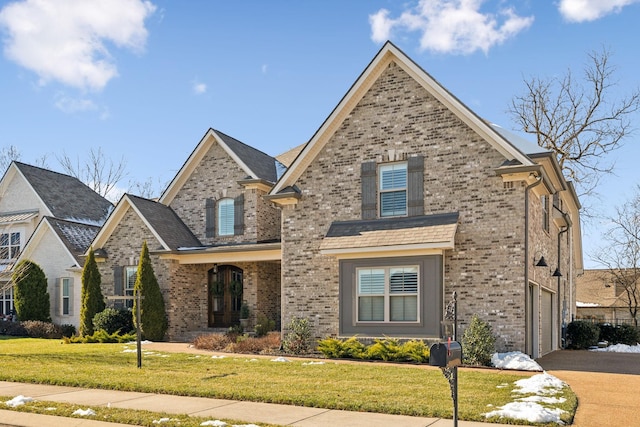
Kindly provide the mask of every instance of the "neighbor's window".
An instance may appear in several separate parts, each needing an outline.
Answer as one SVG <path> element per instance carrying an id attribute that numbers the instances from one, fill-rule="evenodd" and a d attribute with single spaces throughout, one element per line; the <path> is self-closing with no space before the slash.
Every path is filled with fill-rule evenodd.
<path id="1" fill-rule="evenodd" d="M 5 260 L 9 260 L 17 258 L 19 254 L 20 250 L 20 232 L 12 232 L 10 233 L 4 233 L 0 234 L 0 259 Z"/>
<path id="2" fill-rule="evenodd" d="M 407 163 L 400 163 L 388 164 L 379 166 L 379 182 L 380 204 L 380 217 L 397 216 L 407 215 Z"/>
<path id="3" fill-rule="evenodd" d="M 134 288 L 136 280 L 137 274 L 137 266 L 126 266 L 125 269 L 124 295 L 132 298 L 125 300 L 124 306 L 127 308 L 133 308 L 133 304 Z"/>
<path id="4" fill-rule="evenodd" d="M 357 270 L 357 320 L 361 322 L 418 322 L 418 266 L 404 266 L 399 267 L 363 268 Z"/>
<path id="5" fill-rule="evenodd" d="M 71 278 L 61 278 L 61 290 L 60 294 L 61 300 L 61 315 L 71 315 Z"/>
<path id="6" fill-rule="evenodd" d="M 218 235 L 223 236 L 230 235 L 234 235 L 234 200 L 230 198 L 226 198 L 219 201 L 217 205 L 218 209 Z"/>

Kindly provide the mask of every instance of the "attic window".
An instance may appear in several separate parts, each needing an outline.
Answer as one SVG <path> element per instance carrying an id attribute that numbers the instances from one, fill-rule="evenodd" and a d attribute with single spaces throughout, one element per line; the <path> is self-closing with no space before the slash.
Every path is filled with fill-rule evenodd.
<path id="1" fill-rule="evenodd" d="M 218 235 L 222 236 L 233 235 L 234 233 L 234 200 L 230 198 L 219 200 L 218 205 Z"/>
<path id="2" fill-rule="evenodd" d="M 407 214 L 407 162 L 388 164 L 379 166 L 380 217 L 397 216 L 402 216 Z"/>

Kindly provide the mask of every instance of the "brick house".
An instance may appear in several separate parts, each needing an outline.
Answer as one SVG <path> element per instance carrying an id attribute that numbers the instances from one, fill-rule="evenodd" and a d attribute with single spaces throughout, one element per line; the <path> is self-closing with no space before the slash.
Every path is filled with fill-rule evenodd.
<path id="1" fill-rule="evenodd" d="M 634 324 L 630 311 L 636 304 L 628 304 L 636 297 L 631 293 L 627 293 L 624 284 L 618 279 L 623 276 L 629 283 L 633 283 L 633 279 L 639 273 L 633 269 L 621 269 L 612 271 L 605 269 L 587 269 L 576 279 L 576 320 L 590 320 L 601 323 L 622 324 Z M 633 289 L 632 285 L 629 289 Z"/>
<path id="2" fill-rule="evenodd" d="M 83 256 L 113 207 L 111 203 L 74 177 L 15 161 L 9 165 L 0 183 L 0 316 L 10 314 L 14 308 L 12 276 L 15 264 L 26 258 L 39 265 L 47 276 L 51 318 L 54 323 L 79 326 L 81 275 L 84 262 Z"/>
<path id="3" fill-rule="evenodd" d="M 335 336 L 439 338 L 445 304 L 453 291 L 458 292 L 458 317 L 463 331 L 474 313 L 491 324 L 501 350 L 520 350 L 537 357 L 560 347 L 562 326 L 575 314 L 575 276 L 582 268 L 579 204 L 571 183 L 566 181 L 553 154 L 478 117 L 395 46 L 387 42 L 307 143 L 275 159 L 215 130 L 208 131 L 158 202 L 125 195 L 92 244 L 98 251 L 106 295 L 125 295 L 129 276 L 133 274 L 143 239 L 148 241 L 157 278 L 165 296 L 169 320 L 169 339 L 183 339 L 207 329 L 236 323 L 240 302 L 248 301 L 254 322 L 259 313 L 276 320 L 284 331 L 293 318 L 309 318 L 315 338 Z"/>

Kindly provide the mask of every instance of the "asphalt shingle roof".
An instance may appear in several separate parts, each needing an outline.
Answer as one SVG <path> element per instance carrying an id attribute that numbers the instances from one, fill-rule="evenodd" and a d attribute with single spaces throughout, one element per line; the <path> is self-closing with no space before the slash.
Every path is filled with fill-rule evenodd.
<path id="1" fill-rule="evenodd" d="M 158 202 L 129 194 L 128 197 L 131 201 L 171 250 L 176 250 L 181 247 L 202 247 L 201 243 L 171 208 Z"/>
<path id="2" fill-rule="evenodd" d="M 101 196 L 75 177 L 18 162 L 13 162 L 49 209 L 54 217 L 87 224 L 102 225 L 113 207 L 112 203 Z"/>
<path id="3" fill-rule="evenodd" d="M 45 217 L 45 220 L 48 221 L 54 231 L 59 237 L 76 260 L 79 266 L 83 266 L 83 256 L 86 252 L 100 229 L 99 226 L 85 224 L 63 220 L 51 217 Z"/>
<path id="4" fill-rule="evenodd" d="M 217 130 L 215 131 L 230 149 L 257 175 L 255 178 L 263 179 L 270 182 L 276 182 L 277 178 L 276 163 L 276 159 L 225 134 Z"/>

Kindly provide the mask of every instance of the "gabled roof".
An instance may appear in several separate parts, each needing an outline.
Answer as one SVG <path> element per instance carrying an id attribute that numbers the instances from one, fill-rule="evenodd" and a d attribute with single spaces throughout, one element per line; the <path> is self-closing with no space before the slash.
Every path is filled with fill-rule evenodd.
<path id="1" fill-rule="evenodd" d="M 107 200 L 76 178 L 74 177 L 45 169 L 14 161 L 12 164 L 25 179 L 37 195 L 47 207 L 53 217 L 87 224 L 102 225 L 113 207 L 112 203 Z"/>
<path id="2" fill-rule="evenodd" d="M 184 184 L 188 179 L 210 149 L 214 143 L 219 144 L 238 165 L 250 179 L 260 179 L 272 183 L 276 183 L 278 176 L 276 165 L 276 159 L 225 134 L 219 131 L 213 129 L 209 129 L 161 196 L 159 201 L 164 204 L 169 205 Z"/>
<path id="3" fill-rule="evenodd" d="M 443 104 L 468 126 L 495 148 L 508 160 L 515 160 L 524 165 L 532 165 L 533 163 L 518 146 L 509 141 L 493 127 L 479 117 L 448 91 L 391 42 L 386 42 L 378 53 L 317 131 L 292 164 L 269 193 L 275 195 L 284 188 L 294 185 L 300 176 L 313 160 L 352 110 L 382 74 L 390 63 L 395 63 L 411 76 L 426 90 Z"/>
<path id="4" fill-rule="evenodd" d="M 31 257 L 40 241 L 47 231 L 52 232 L 57 238 L 68 254 L 70 259 L 75 261 L 75 265 L 69 267 L 81 268 L 84 264 L 83 255 L 88 249 L 101 227 L 70 221 L 62 220 L 45 215 L 32 235 L 27 242 L 17 261 L 26 258 Z"/>
<path id="5" fill-rule="evenodd" d="M 150 247 L 150 250 L 160 250 L 169 251 L 176 250 L 181 247 L 199 247 L 203 245 L 199 241 L 171 208 L 161 203 L 129 194 L 124 194 L 97 235 L 93 243 L 94 248 L 101 248 L 118 226 L 127 211 L 131 208 L 144 223 L 161 245 L 161 249 Z"/>

